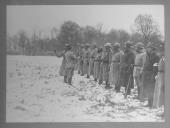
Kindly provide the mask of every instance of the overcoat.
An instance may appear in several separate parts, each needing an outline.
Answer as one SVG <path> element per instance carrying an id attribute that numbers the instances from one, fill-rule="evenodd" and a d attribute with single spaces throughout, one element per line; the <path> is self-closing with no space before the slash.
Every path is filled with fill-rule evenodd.
<path id="1" fill-rule="evenodd" d="M 62 51 L 59 56 L 58 54 L 58 57 L 63 57 L 61 67 L 60 65 L 59 74 L 60 76 L 64 76 L 65 74 L 65 68 L 66 62 L 65 55 L 66 51 Z"/>
<path id="2" fill-rule="evenodd" d="M 74 70 L 76 62 L 76 57 L 72 51 L 67 51 L 65 54 L 66 64 L 65 68 L 66 72 L 65 70 L 67 78 L 71 78 L 73 75 Z"/>
<path id="3" fill-rule="evenodd" d="M 134 88 L 133 77 L 132 78 L 133 74 L 133 68 L 134 64 L 135 56 L 134 52 L 130 50 L 126 51 L 128 50 L 125 50 L 123 55 L 122 58 L 120 65 L 120 70 L 121 86 L 126 87 L 127 87 L 127 86 L 129 82 L 129 88 Z"/>
<path id="4" fill-rule="evenodd" d="M 84 74 L 83 71 L 83 58 L 84 48 L 82 48 L 81 50 L 80 48 L 79 55 L 79 68 L 80 74 Z"/>
<path id="5" fill-rule="evenodd" d="M 142 82 L 143 90 L 142 95 L 143 99 L 145 97 L 151 97 L 153 98 L 155 86 L 155 76 L 157 75 L 158 67 L 154 66 L 155 63 L 158 63 L 159 59 L 159 58 L 156 54 L 156 53 L 151 54 L 147 52 L 146 52 L 145 56 L 145 60 L 143 68 L 142 78 Z"/>
<path id="6" fill-rule="evenodd" d="M 89 60 L 89 55 L 90 57 L 89 53 L 89 49 L 85 49 L 83 52 L 83 72 L 84 74 L 88 74 Z"/>
<path id="7" fill-rule="evenodd" d="M 102 52 L 101 61 L 102 59 L 102 80 L 106 82 L 108 82 L 109 78 L 110 63 L 111 61 L 111 51 L 110 50 L 106 50 Z"/>
<path id="8" fill-rule="evenodd" d="M 153 107 L 157 108 L 161 106 L 162 105 L 164 105 L 165 89 L 164 91 L 165 87 L 165 78 L 164 80 L 165 76 L 165 71 L 164 73 L 165 69 L 165 61 L 164 57 L 162 57 L 159 62 L 158 69 L 158 74 L 156 80 L 155 88 L 154 92 Z"/>
<path id="9" fill-rule="evenodd" d="M 94 62 L 95 56 L 97 52 L 97 49 L 93 49 L 89 51 L 89 65 L 88 74 L 89 76 L 94 74 Z"/>
<path id="10" fill-rule="evenodd" d="M 101 53 L 97 53 L 95 58 L 94 61 L 94 79 L 99 79 L 100 71 L 101 57 Z"/>
<path id="11" fill-rule="evenodd" d="M 120 59 L 122 55 L 122 52 L 121 51 L 117 51 L 117 52 L 112 54 L 111 65 L 110 66 L 109 79 L 109 83 L 112 85 L 114 85 L 118 82 L 120 73 Z"/>

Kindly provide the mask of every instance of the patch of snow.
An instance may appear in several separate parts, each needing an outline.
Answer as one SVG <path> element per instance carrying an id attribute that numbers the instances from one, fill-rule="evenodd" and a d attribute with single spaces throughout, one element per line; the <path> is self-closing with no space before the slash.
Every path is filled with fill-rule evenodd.
<path id="1" fill-rule="evenodd" d="M 123 87 L 120 93 L 116 93 L 114 89 L 106 90 L 104 89 L 104 85 L 100 85 L 93 81 L 93 78 L 88 79 L 84 76 L 79 76 L 75 70 L 73 80 L 73 86 L 68 85 L 63 82 L 63 77 L 58 74 L 62 58 L 53 57 L 33 56 L 7 56 L 7 84 L 6 117 L 6 121 L 9 122 L 164 122 L 164 118 L 160 116 L 164 111 L 164 107 L 157 109 L 151 109 L 144 107 L 137 99 L 133 99 L 136 94 L 135 88 L 132 92 L 132 95 L 125 99 L 123 93 Z"/>

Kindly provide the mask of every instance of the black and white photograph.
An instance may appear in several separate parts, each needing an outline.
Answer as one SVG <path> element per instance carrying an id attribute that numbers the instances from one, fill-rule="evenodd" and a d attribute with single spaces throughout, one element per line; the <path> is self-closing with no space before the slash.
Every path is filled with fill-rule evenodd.
<path id="1" fill-rule="evenodd" d="M 165 122 L 165 55 L 166 39 L 165 41 L 164 12 L 164 5 L 155 4 L 157 5 L 7 5 L 6 10 L 6 98 L 6 123 L 29 122 Z"/>

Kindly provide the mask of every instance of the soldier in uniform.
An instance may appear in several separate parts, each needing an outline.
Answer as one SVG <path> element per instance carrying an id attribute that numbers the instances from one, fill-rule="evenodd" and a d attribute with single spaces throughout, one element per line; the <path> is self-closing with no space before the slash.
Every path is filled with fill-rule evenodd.
<path id="1" fill-rule="evenodd" d="M 99 80 L 100 70 L 101 58 L 102 48 L 98 48 L 97 51 L 97 53 L 94 60 L 94 79 L 97 83 L 98 78 Z"/>
<path id="2" fill-rule="evenodd" d="M 111 56 L 111 43 L 106 43 L 104 46 L 104 48 L 101 59 L 102 61 L 102 80 L 105 81 L 106 85 L 105 87 L 106 89 L 110 89 L 111 88 L 109 82 L 109 72 L 110 68 Z"/>
<path id="3" fill-rule="evenodd" d="M 153 103 L 153 99 L 155 86 L 155 77 L 157 73 L 158 69 L 158 67 L 154 65 L 159 62 L 159 58 L 156 53 L 156 49 L 153 44 L 149 42 L 147 46 L 146 53 L 144 57 L 145 57 L 144 62 L 142 73 L 142 79 L 143 93 L 142 95 L 146 96 L 148 99 L 148 104 L 145 106 L 152 108 Z"/>
<path id="4" fill-rule="evenodd" d="M 81 44 L 77 44 L 78 48 L 77 46 L 77 53 L 76 51 L 77 59 L 78 59 L 77 64 L 78 74 L 80 74 L 81 59 L 80 55 L 81 49 Z"/>
<path id="5" fill-rule="evenodd" d="M 72 51 L 71 52 L 71 47 L 69 44 L 68 49 L 69 50 L 65 53 L 66 63 L 66 68 L 65 66 L 66 70 L 65 72 L 66 74 L 67 82 L 70 86 L 72 83 L 71 84 L 72 80 L 72 79 L 74 71 L 75 66 L 76 62 L 75 64 L 76 60 L 76 57 Z"/>
<path id="6" fill-rule="evenodd" d="M 140 93 L 142 89 L 141 84 L 141 76 L 142 74 L 141 73 L 143 62 L 144 45 L 142 42 L 138 42 L 136 45 L 136 51 L 135 62 L 133 74 L 134 81 L 134 85 L 136 85 L 137 86 L 138 96 L 137 98 L 140 99 Z"/>
<path id="7" fill-rule="evenodd" d="M 158 64 L 158 73 L 156 77 L 156 83 L 154 93 L 153 106 L 154 108 L 158 108 L 162 106 L 163 104 L 164 106 L 165 94 L 165 63 L 164 48 L 164 44 L 163 44 L 159 47 L 161 47 L 160 50 L 160 60 Z"/>
<path id="8" fill-rule="evenodd" d="M 103 82 L 103 66 L 102 59 L 102 55 L 104 51 L 104 48 L 100 48 L 102 49 L 101 54 L 100 60 L 99 63 L 100 61 L 99 65 L 100 63 L 99 68 L 99 79 L 98 77 L 99 81 L 98 83 L 100 86 Z"/>
<path id="9" fill-rule="evenodd" d="M 68 49 L 68 45 L 70 44 L 65 44 L 65 46 L 64 50 L 60 53 L 58 53 L 55 51 L 56 56 L 59 57 L 63 57 L 62 63 L 60 67 L 59 74 L 60 76 L 64 76 L 64 82 L 66 83 L 67 82 L 66 79 L 65 68 L 66 64 L 65 53 L 66 53 Z"/>
<path id="10" fill-rule="evenodd" d="M 83 58 L 84 48 L 84 44 L 81 44 L 81 47 L 79 53 L 79 61 L 80 59 L 79 64 L 79 68 L 81 76 L 85 75 L 84 74 L 83 69 Z"/>
<path id="11" fill-rule="evenodd" d="M 96 47 L 96 43 L 94 43 L 94 45 L 93 43 L 89 52 L 89 58 L 90 56 L 89 61 L 89 65 L 88 72 L 88 76 L 90 76 L 94 74 L 94 60 L 96 52 L 97 52 Z"/>
<path id="12" fill-rule="evenodd" d="M 113 46 L 113 49 L 111 62 L 109 75 L 109 79 L 110 85 L 114 85 L 116 90 L 118 90 L 118 82 L 120 78 L 119 79 L 120 73 L 120 60 L 122 55 L 122 51 L 120 51 L 120 45 L 119 43 L 115 43 Z"/>
<path id="13" fill-rule="evenodd" d="M 83 73 L 88 76 L 86 77 L 89 78 L 88 72 L 89 62 L 89 44 L 87 44 L 86 43 L 85 48 L 83 52 Z"/>
<path id="14" fill-rule="evenodd" d="M 125 43 L 124 54 L 123 54 L 120 66 L 120 77 L 122 80 L 118 83 L 121 84 L 124 88 L 125 86 L 125 91 L 126 93 L 124 94 L 129 95 L 130 95 L 130 92 L 133 87 L 134 87 L 133 76 L 133 68 L 135 56 L 134 52 L 132 50 L 132 43 L 129 41 Z"/>

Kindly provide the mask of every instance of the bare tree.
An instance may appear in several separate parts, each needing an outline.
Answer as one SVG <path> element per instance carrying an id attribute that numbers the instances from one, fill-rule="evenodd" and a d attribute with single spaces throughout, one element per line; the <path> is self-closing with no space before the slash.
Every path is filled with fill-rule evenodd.
<path id="1" fill-rule="evenodd" d="M 141 15 L 141 14 L 137 16 L 135 20 L 135 23 L 136 31 L 142 35 L 143 36 L 143 40 L 146 45 L 149 41 L 152 35 L 158 34 L 159 32 L 157 23 L 154 21 L 152 15 L 147 15 L 149 14 Z"/>

